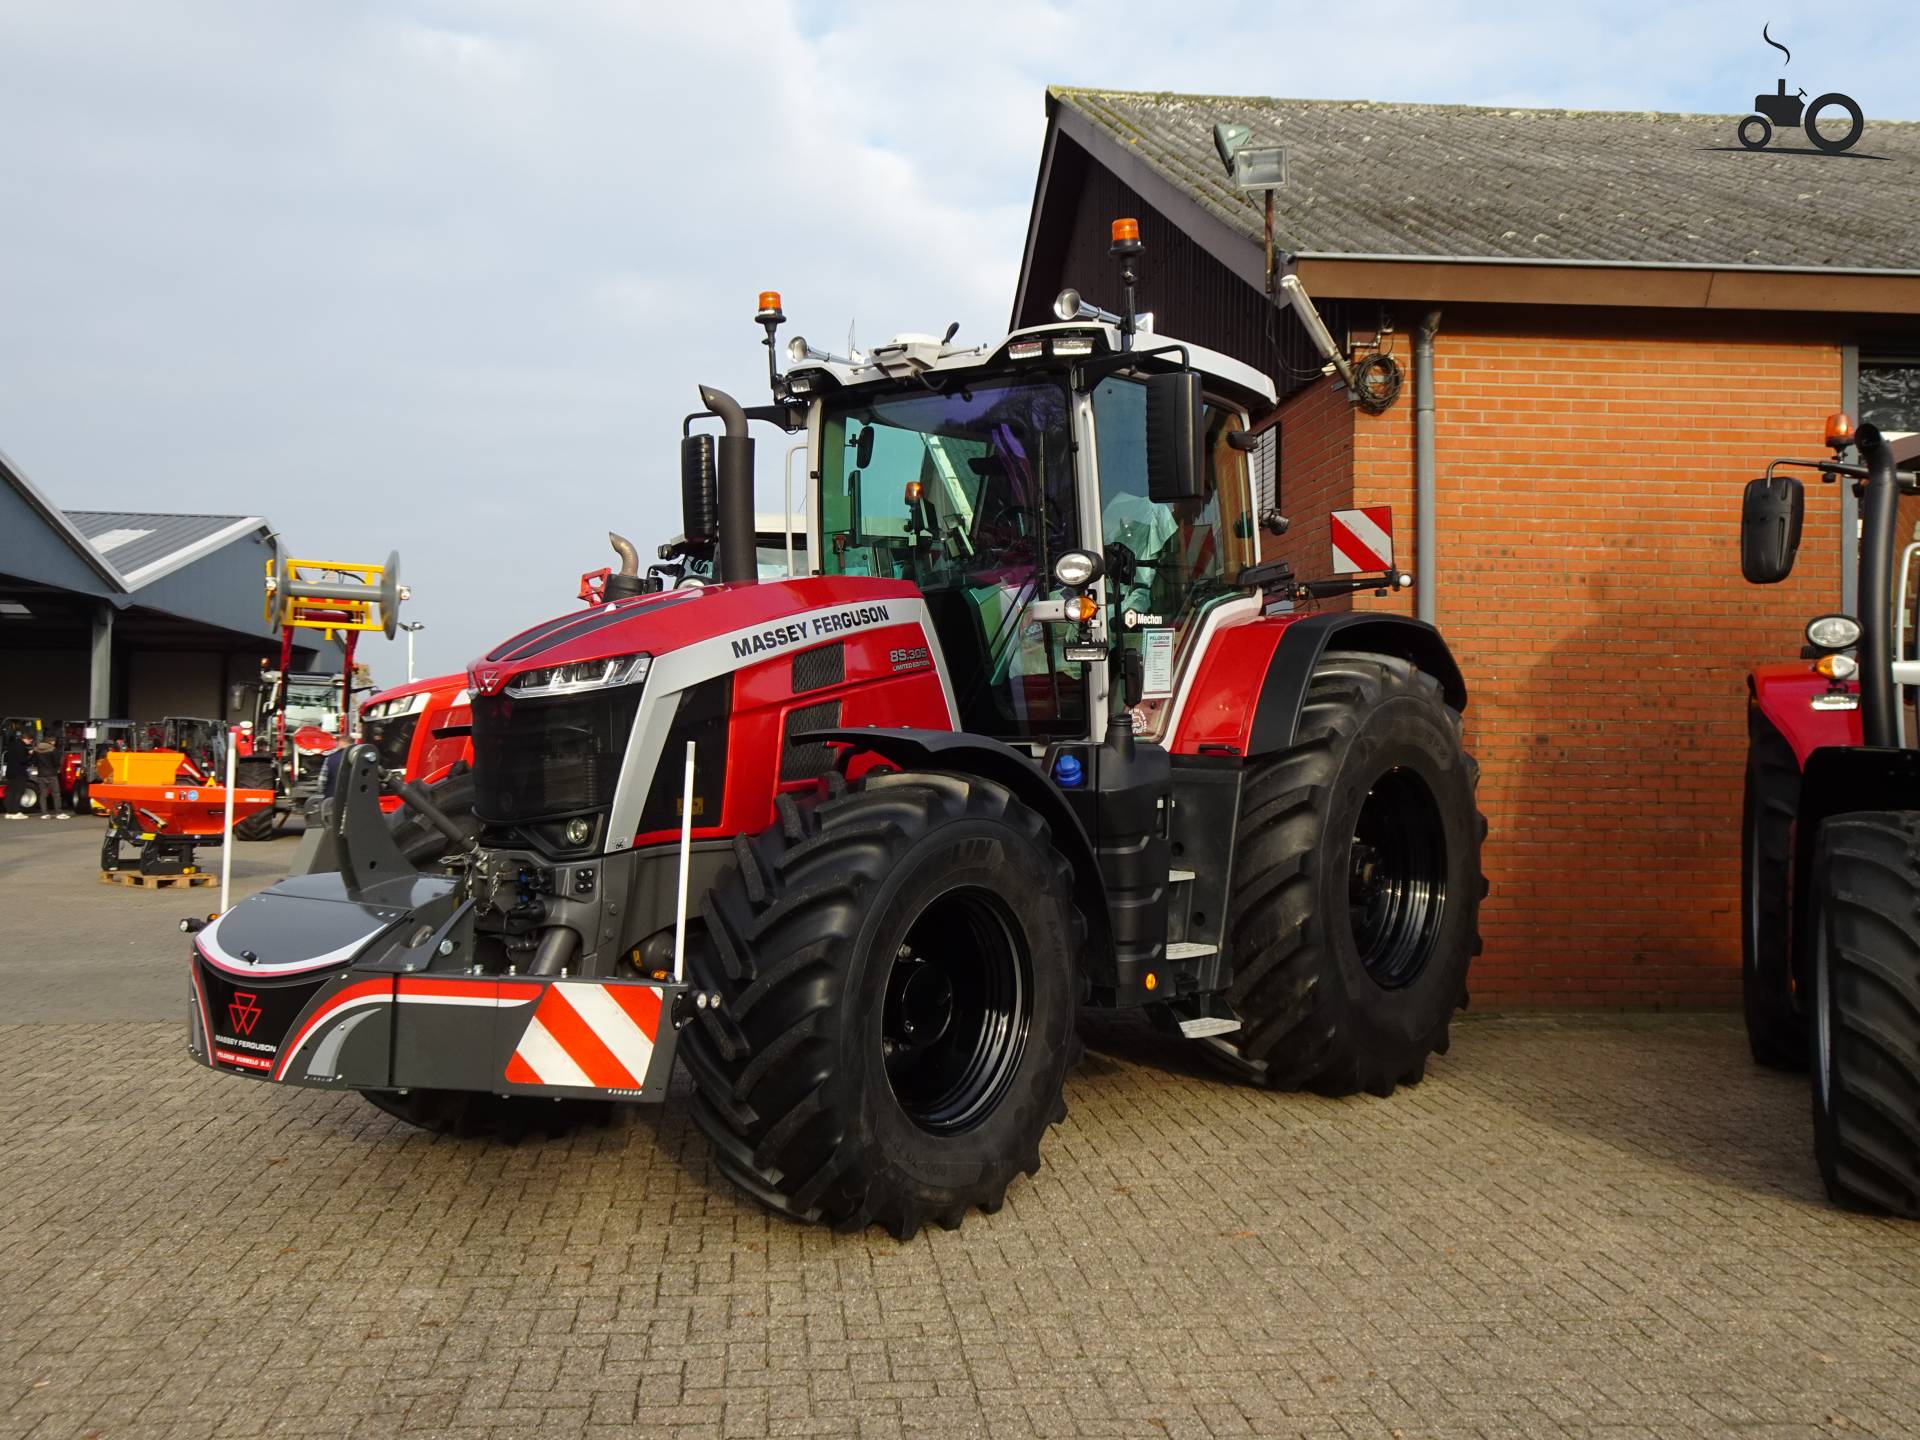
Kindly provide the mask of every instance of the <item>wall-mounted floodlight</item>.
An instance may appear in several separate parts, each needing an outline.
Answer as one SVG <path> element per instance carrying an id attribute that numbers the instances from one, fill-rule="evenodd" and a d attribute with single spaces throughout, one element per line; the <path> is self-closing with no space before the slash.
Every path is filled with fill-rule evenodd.
<path id="1" fill-rule="evenodd" d="M 1214 126 L 1214 142 L 1225 169 L 1238 188 L 1250 191 L 1283 188 L 1286 182 L 1287 151 L 1284 146 L 1253 146 L 1249 143 L 1252 137 L 1251 126 L 1221 121 Z"/>

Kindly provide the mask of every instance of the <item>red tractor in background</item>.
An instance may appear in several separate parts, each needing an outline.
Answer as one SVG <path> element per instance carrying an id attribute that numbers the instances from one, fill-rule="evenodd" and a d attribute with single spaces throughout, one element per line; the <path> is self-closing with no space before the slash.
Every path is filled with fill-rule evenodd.
<path id="1" fill-rule="evenodd" d="M 382 810 L 390 814 L 404 807 L 396 786 L 401 782 L 439 786 L 449 779 L 457 765 L 472 766 L 471 711 L 465 672 L 409 682 L 375 694 L 360 707 L 362 737 L 377 750 L 382 773 L 393 788 L 379 797 Z"/>
<path id="2" fill-rule="evenodd" d="M 1920 684 L 1920 657 L 1898 637 L 1909 603 L 1898 554 L 1897 505 L 1901 493 L 1920 493 L 1920 483 L 1898 471 L 1894 450 L 1877 429 L 1835 414 L 1826 427 L 1832 459 L 1782 459 L 1746 487 L 1741 522 L 1742 573 L 1752 583 L 1777 583 L 1791 574 L 1806 504 L 1795 467 L 1853 485 L 1861 503 L 1858 616 L 1824 614 L 1808 623 L 1801 665 L 1762 666 L 1749 676 L 1749 734 L 1742 835 L 1743 998 L 1749 1040 L 1756 1060 L 1770 1067 L 1811 1069 L 1816 1157 L 1829 1196 L 1838 1204 L 1920 1219 L 1920 845 L 1920 752 L 1909 744 L 1901 694 Z M 1857 445 L 1858 462 L 1841 458 Z"/>
<path id="3" fill-rule="evenodd" d="M 1126 296 L 1119 316 L 1061 305 L 1070 317 L 973 346 L 915 333 L 848 357 L 790 341 L 785 374 L 773 362 L 780 297 L 761 295 L 773 403 L 751 409 L 708 386 L 681 439 L 684 543 L 716 556 L 715 584 L 654 589 L 628 546 L 599 599 L 506 639 L 469 667 L 472 767 L 429 787 L 392 780 L 375 745 L 353 746 L 301 872 L 196 928 L 189 970 L 188 1045 L 218 1073 L 361 1093 L 382 1109 L 433 1132 L 466 1134 L 558 1124 L 572 1103 L 662 1101 L 679 1060 L 719 1170 L 761 1204 L 794 1219 L 910 1234 L 997 1207 L 1061 1118 L 1080 1007 L 1137 1013 L 1261 1085 L 1380 1096 L 1420 1080 L 1464 1001 L 1483 893 L 1475 765 L 1462 745 L 1466 683 L 1437 629 L 1393 614 L 1315 612 L 1316 597 L 1405 584 L 1400 573 L 1301 582 L 1256 547 L 1280 516 L 1258 514 L 1248 457 L 1277 400 L 1269 378 L 1232 358 L 1155 334 L 1133 306 L 1138 226 L 1114 225 Z M 806 439 L 806 573 L 761 580 L 753 540 L 754 422 Z"/>

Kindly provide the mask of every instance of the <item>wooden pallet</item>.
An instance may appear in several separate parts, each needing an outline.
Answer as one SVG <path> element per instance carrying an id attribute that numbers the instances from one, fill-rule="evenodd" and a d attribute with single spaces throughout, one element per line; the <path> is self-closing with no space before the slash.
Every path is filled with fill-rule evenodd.
<path id="1" fill-rule="evenodd" d="M 135 870 L 100 871 L 101 883 L 128 887 L 153 889 L 196 888 L 213 885 L 215 878 L 212 874 L 204 872 L 174 875 L 148 875 Z"/>

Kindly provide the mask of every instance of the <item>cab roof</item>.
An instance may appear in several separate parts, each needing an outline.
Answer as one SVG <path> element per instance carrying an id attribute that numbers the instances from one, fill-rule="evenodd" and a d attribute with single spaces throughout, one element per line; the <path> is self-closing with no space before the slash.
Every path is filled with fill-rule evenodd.
<path id="1" fill-rule="evenodd" d="M 852 358 L 814 352 L 788 369 L 786 377 L 797 393 L 815 396 L 825 388 L 809 377 L 825 377 L 836 388 L 898 381 L 922 374 L 942 374 L 980 368 L 1039 364 L 1068 357 L 1054 352 L 1061 338 L 1087 344 L 1072 351 L 1072 358 L 1117 354 L 1126 348 L 1119 327 L 1098 321 L 1079 320 L 1024 327 L 991 344 L 957 347 L 928 334 L 903 334 Z M 1261 415 L 1278 403 L 1272 379 L 1235 358 L 1143 327 L 1135 332 L 1130 349 L 1140 354 L 1144 365 L 1169 367 L 1181 363 L 1175 345 L 1185 352 L 1187 364 L 1206 378 L 1209 388 Z"/>

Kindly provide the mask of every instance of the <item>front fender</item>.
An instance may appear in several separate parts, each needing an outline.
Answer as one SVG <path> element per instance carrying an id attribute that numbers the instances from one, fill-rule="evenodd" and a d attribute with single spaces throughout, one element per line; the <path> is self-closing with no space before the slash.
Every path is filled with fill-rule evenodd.
<path id="1" fill-rule="evenodd" d="M 1854 698 L 1854 709 L 1815 709 L 1813 701 L 1837 688 L 1803 662 L 1758 667 L 1747 676 L 1752 703 L 1787 742 L 1803 770 L 1814 750 L 1827 746 L 1845 747 L 1862 745 L 1863 735 L 1856 682 L 1844 682 L 1838 689 Z"/>
<path id="2" fill-rule="evenodd" d="M 971 733 L 909 729 L 812 729 L 795 740 L 844 744 L 856 753 L 870 753 L 903 770 L 955 770 L 1000 783 L 1048 822 L 1054 843 L 1072 865 L 1075 878 L 1075 901 L 1087 923 L 1093 953 L 1107 955 L 1112 946 L 1107 895 L 1093 843 L 1058 788 L 1028 756 L 996 739 Z"/>

